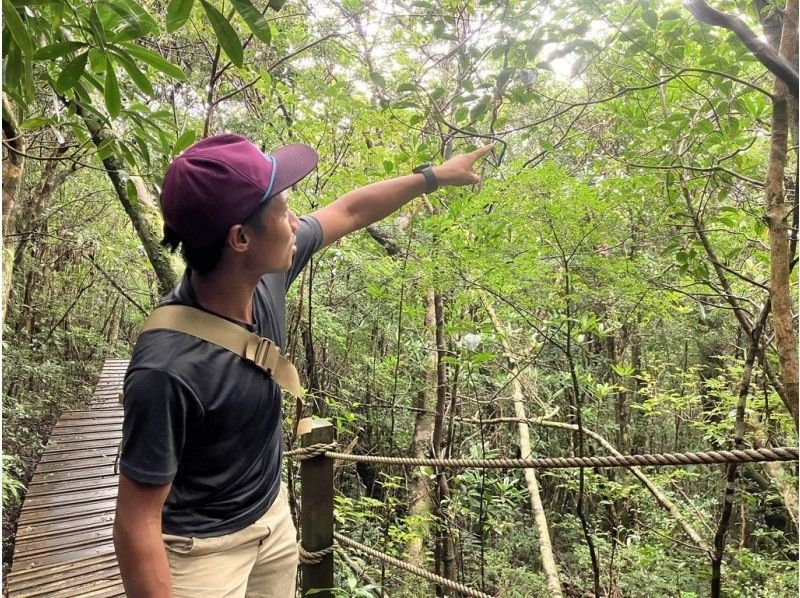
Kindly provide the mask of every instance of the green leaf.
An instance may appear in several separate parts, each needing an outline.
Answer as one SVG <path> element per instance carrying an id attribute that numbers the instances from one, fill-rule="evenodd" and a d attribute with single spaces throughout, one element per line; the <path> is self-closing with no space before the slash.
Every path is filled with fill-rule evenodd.
<path id="1" fill-rule="evenodd" d="M 397 92 L 412 92 L 416 90 L 416 86 L 414 84 L 410 83 L 403 83 L 397 86 Z"/>
<path id="2" fill-rule="evenodd" d="M 3 8 L 2 12 L 4 23 L 8 29 L 12 38 L 21 51 L 24 56 L 31 56 L 33 53 L 33 43 L 26 27 L 19 13 L 10 0 L 3 0 Z"/>
<path id="3" fill-rule="evenodd" d="M 119 114 L 121 110 L 121 101 L 120 92 L 113 64 L 109 56 L 107 58 L 106 71 L 106 75 L 104 87 L 104 93 L 105 103 L 109 113 L 112 118 L 116 118 Z"/>
<path id="4" fill-rule="evenodd" d="M 84 43 L 72 41 L 68 41 L 64 42 L 58 42 L 38 49 L 33 56 L 34 60 L 52 60 L 66 55 L 86 45 Z"/>
<path id="5" fill-rule="evenodd" d="M 39 116 L 27 119 L 19 124 L 19 128 L 23 130 L 34 130 L 51 123 L 53 121 L 52 117 Z"/>
<path id="6" fill-rule="evenodd" d="M 194 0 L 170 0 L 167 10 L 166 25 L 167 32 L 173 32 L 181 28 L 189 18 L 191 10 L 193 6 Z"/>
<path id="7" fill-rule="evenodd" d="M 282 8 L 285 3 L 285 0 L 269 0 L 268 5 L 268 7 L 272 9 L 277 12 L 278 11 Z"/>
<path id="8" fill-rule="evenodd" d="M 374 72 L 369 73 L 370 78 L 375 85 L 382 88 L 386 87 L 386 81 L 384 77 L 380 73 Z"/>
<path id="9" fill-rule="evenodd" d="M 264 17 L 252 4 L 249 0 L 231 0 L 235 9 L 247 24 L 251 31 L 258 39 L 267 44 L 271 43 L 271 33 L 269 25 Z"/>
<path id="10" fill-rule="evenodd" d="M 104 47 L 106 39 L 104 27 L 100 20 L 99 14 L 97 10 L 97 6 L 96 5 L 92 7 L 89 22 L 95 37 L 98 41 L 101 48 Z"/>
<path id="11" fill-rule="evenodd" d="M 651 10 L 643 10 L 643 19 L 648 26 L 652 29 L 656 29 L 658 21 L 658 16 L 655 11 Z"/>
<path id="12" fill-rule="evenodd" d="M 146 75 L 138 68 L 134 60 L 125 52 L 120 49 L 110 49 L 110 51 L 120 63 L 136 86 L 146 95 L 151 98 L 154 94 L 154 90 L 150 81 Z"/>
<path id="13" fill-rule="evenodd" d="M 54 86 L 56 91 L 62 94 L 73 87 L 74 87 L 84 72 L 88 57 L 88 51 L 84 51 L 65 65 L 58 77 Z"/>
<path id="14" fill-rule="evenodd" d="M 205 0 L 200 0 L 217 38 L 218 42 L 230 60 L 237 66 L 241 67 L 243 63 L 243 51 L 240 40 L 238 36 L 228 20 L 213 6 Z"/>
<path id="15" fill-rule="evenodd" d="M 101 142 L 97 147 L 97 156 L 101 161 L 112 156 L 114 152 L 115 146 L 115 141 L 114 137 L 108 137 Z"/>
<path id="16" fill-rule="evenodd" d="M 155 19 L 137 3 L 131 0 L 99 0 L 98 6 L 108 9 L 121 18 L 108 17 L 104 19 L 106 29 L 110 31 L 109 41 L 116 43 L 140 38 L 158 30 L 158 25 Z"/>
<path id="17" fill-rule="evenodd" d="M 132 56 L 175 79 L 182 81 L 186 79 L 186 75 L 180 68 L 166 60 L 160 55 L 150 50 L 134 44 L 124 44 L 123 48 Z"/>
<path id="18" fill-rule="evenodd" d="M 196 131 L 189 129 L 179 136 L 174 145 L 173 150 L 173 155 L 177 155 L 192 144 L 196 138 Z"/>
<path id="19" fill-rule="evenodd" d="M 456 111 L 454 118 L 457 123 L 464 121 L 468 117 L 469 113 L 469 109 L 467 107 L 463 106 Z"/>
<path id="20" fill-rule="evenodd" d="M 436 100 L 437 100 L 444 96 L 445 92 L 445 91 L 444 87 L 440 86 L 438 86 L 431 91 L 430 95 L 431 99 Z"/>
<path id="21" fill-rule="evenodd" d="M 10 47 L 6 58 L 4 62 L 3 77 L 3 81 L 4 89 L 14 89 L 18 84 L 23 70 L 21 53 L 19 47 L 15 45 Z"/>

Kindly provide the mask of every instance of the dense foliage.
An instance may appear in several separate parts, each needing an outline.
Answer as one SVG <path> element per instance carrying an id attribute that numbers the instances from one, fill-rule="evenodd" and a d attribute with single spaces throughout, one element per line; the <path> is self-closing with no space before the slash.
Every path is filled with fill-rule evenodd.
<path id="1" fill-rule="evenodd" d="M 3 463 L 4 567 L 10 562 L 14 522 L 26 485 L 58 414 L 87 400 L 104 357 L 129 355 L 140 322 L 181 269 L 157 244 L 159 180 L 169 160 L 203 134 L 242 132 L 267 148 L 302 140 L 319 149 L 320 167 L 291 193 L 293 209 L 306 214 L 352 188 L 494 141 L 496 151 L 480 166 L 484 181 L 477 189 L 444 190 L 410 203 L 395 216 L 316 255 L 291 293 L 288 348 L 311 391 L 305 410 L 335 421 L 341 446 L 356 438 L 355 452 L 488 457 L 520 455 L 519 408 L 523 408 L 533 456 L 651 452 L 691 451 L 733 446 L 737 427 L 746 447 L 796 445 L 796 422 L 773 318 L 754 333 L 762 309 L 769 313 L 774 226 L 796 223 L 797 106 L 789 101 L 789 165 L 779 173 L 792 216 L 770 220 L 764 189 L 774 132 L 772 75 L 730 30 L 700 24 L 678 1 L 379 1 L 261 2 L 99 0 L 94 2 L 3 0 L 4 274 Z M 721 528 L 725 468 L 647 469 L 648 480 L 682 515 L 684 526 L 638 478 L 624 470 L 540 471 L 538 483 L 564 595 L 583 595 L 596 581 L 606 596 L 701 596 L 709 592 L 714 534 Z M 530 596 L 548 593 L 528 482 L 521 471 L 466 470 L 446 473 L 360 466 L 338 473 L 337 521 L 341 531 L 393 554 L 411 553 L 418 562 L 499 596 Z M 722 569 L 722 590 L 729 596 L 797 595 L 797 467 L 740 467 Z M 358 559 L 350 565 L 337 561 L 340 595 L 371 595 L 370 584 L 384 585 L 392 595 L 420 595 L 420 583 Z M 722 0 L 715 4 L 771 37 L 783 3 Z M 796 269 L 786 281 L 796 305 Z M 290 437 L 295 409 L 288 407 L 286 430 Z"/>

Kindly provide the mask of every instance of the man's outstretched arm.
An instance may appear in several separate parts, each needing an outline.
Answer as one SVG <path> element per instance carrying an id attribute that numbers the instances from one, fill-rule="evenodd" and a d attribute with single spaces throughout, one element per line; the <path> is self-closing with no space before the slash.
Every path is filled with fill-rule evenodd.
<path id="1" fill-rule="evenodd" d="M 423 174 L 412 174 L 374 183 L 351 191 L 312 214 L 320 223 L 323 234 L 322 248 L 329 245 L 347 234 L 380 220 L 398 209 L 409 201 L 425 192 L 426 182 Z M 457 156 L 432 169 L 440 186 L 452 185 L 459 186 L 474 184 L 480 181 L 480 177 L 472 170 L 475 162 L 492 151 L 494 145 L 487 145 L 469 153 Z"/>
<path id="2" fill-rule="evenodd" d="M 171 598 L 171 577 L 161 533 L 162 508 L 171 488 L 170 484 L 159 486 L 145 485 L 130 479 L 121 473 L 119 477 L 119 487 L 113 534 L 115 549 L 126 594 L 130 598 Z"/>

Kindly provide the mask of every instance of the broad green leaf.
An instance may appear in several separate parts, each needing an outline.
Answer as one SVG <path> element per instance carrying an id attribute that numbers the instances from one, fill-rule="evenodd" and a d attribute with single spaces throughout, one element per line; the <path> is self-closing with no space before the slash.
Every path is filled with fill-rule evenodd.
<path id="1" fill-rule="evenodd" d="M 158 30 L 157 22 L 151 15 L 138 4 L 130 0 L 101 0 L 97 6 L 107 9 L 105 13 L 109 16 L 103 20 L 105 28 L 110 31 L 109 41 L 116 43 L 140 38 Z"/>
<path id="2" fill-rule="evenodd" d="M 173 154 L 176 155 L 188 147 L 193 143 L 196 138 L 196 131 L 189 129 L 182 134 L 178 138 L 175 143 L 173 149 Z"/>
<path id="3" fill-rule="evenodd" d="M 285 0 L 269 0 L 268 5 L 268 7 L 272 9 L 277 12 L 278 11 L 282 8 L 285 3 Z"/>
<path id="4" fill-rule="evenodd" d="M 66 41 L 52 44 L 38 49 L 33 56 L 34 60 L 50 60 L 64 56 L 86 45 L 82 43 L 73 41 Z"/>
<path id="5" fill-rule="evenodd" d="M 14 41 L 20 49 L 24 56 L 31 56 L 33 53 L 33 43 L 26 27 L 19 13 L 10 0 L 3 0 L 3 8 L 2 13 L 4 22 Z"/>
<path id="6" fill-rule="evenodd" d="M 52 117 L 38 116 L 40 117 L 34 117 L 21 122 L 19 125 L 20 129 L 25 130 L 32 130 L 37 129 L 52 122 Z"/>
<path id="7" fill-rule="evenodd" d="M 189 18 L 193 6 L 194 0 L 170 0 L 167 10 L 166 25 L 167 31 L 171 33 L 181 28 Z"/>
<path id="8" fill-rule="evenodd" d="M 120 92 L 115 72 L 114 66 L 109 56 L 107 57 L 106 74 L 104 89 L 104 93 L 105 103 L 109 113 L 112 118 L 116 118 L 119 114 L 121 110 L 121 101 Z"/>
<path id="9" fill-rule="evenodd" d="M 235 9 L 247 24 L 254 35 L 260 40 L 267 44 L 271 43 L 271 33 L 269 25 L 264 17 L 252 4 L 249 0 L 230 0 Z"/>
<path id="10" fill-rule="evenodd" d="M 380 73 L 374 72 L 370 72 L 369 76 L 372 82 L 379 87 L 384 88 L 386 85 L 386 81 L 384 77 Z"/>
<path id="11" fill-rule="evenodd" d="M 58 77 L 55 83 L 55 90 L 60 93 L 63 93 L 75 86 L 75 85 L 83 74 L 88 58 L 88 51 L 84 51 L 65 65 Z"/>
<path id="12" fill-rule="evenodd" d="M 656 12 L 652 10 L 644 10 L 642 15 L 645 22 L 651 29 L 656 29 L 658 22 L 658 16 Z"/>
<path id="13" fill-rule="evenodd" d="M 120 46 L 132 56 L 136 58 L 171 77 L 182 81 L 186 79 L 186 75 L 180 68 L 166 60 L 160 55 L 150 50 L 134 44 L 125 44 Z"/>
<path id="14" fill-rule="evenodd" d="M 146 166 L 149 168 L 151 164 L 150 152 L 146 140 L 140 135 L 136 135 L 135 138 L 139 151 L 143 158 Z"/>
<path id="15" fill-rule="evenodd" d="M 151 83 L 147 76 L 138 68 L 134 60 L 125 52 L 118 48 L 110 49 L 110 51 L 120 63 L 136 86 L 146 95 L 151 97 L 155 94 Z"/>
<path id="16" fill-rule="evenodd" d="M 218 42 L 230 60 L 237 66 L 242 66 L 243 62 L 243 51 L 239 37 L 227 19 L 213 6 L 205 0 L 200 0 L 217 38 Z"/>
<path id="17" fill-rule="evenodd" d="M 114 137 L 108 137 L 101 142 L 97 147 L 97 156 L 101 161 L 113 155 L 115 147 L 115 141 Z"/>
<path id="18" fill-rule="evenodd" d="M 416 86 L 414 84 L 410 83 L 401 83 L 397 88 L 398 93 L 399 92 L 412 92 L 416 90 Z"/>

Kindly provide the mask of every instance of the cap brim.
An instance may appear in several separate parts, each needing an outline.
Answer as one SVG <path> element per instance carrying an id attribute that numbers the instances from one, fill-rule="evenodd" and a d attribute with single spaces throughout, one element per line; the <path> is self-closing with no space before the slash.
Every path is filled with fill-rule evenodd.
<path id="1" fill-rule="evenodd" d="M 277 168 L 274 182 L 270 197 L 275 195 L 290 187 L 308 175 L 316 168 L 318 161 L 318 153 L 311 147 L 304 144 L 290 144 L 269 153 L 275 160 Z"/>

